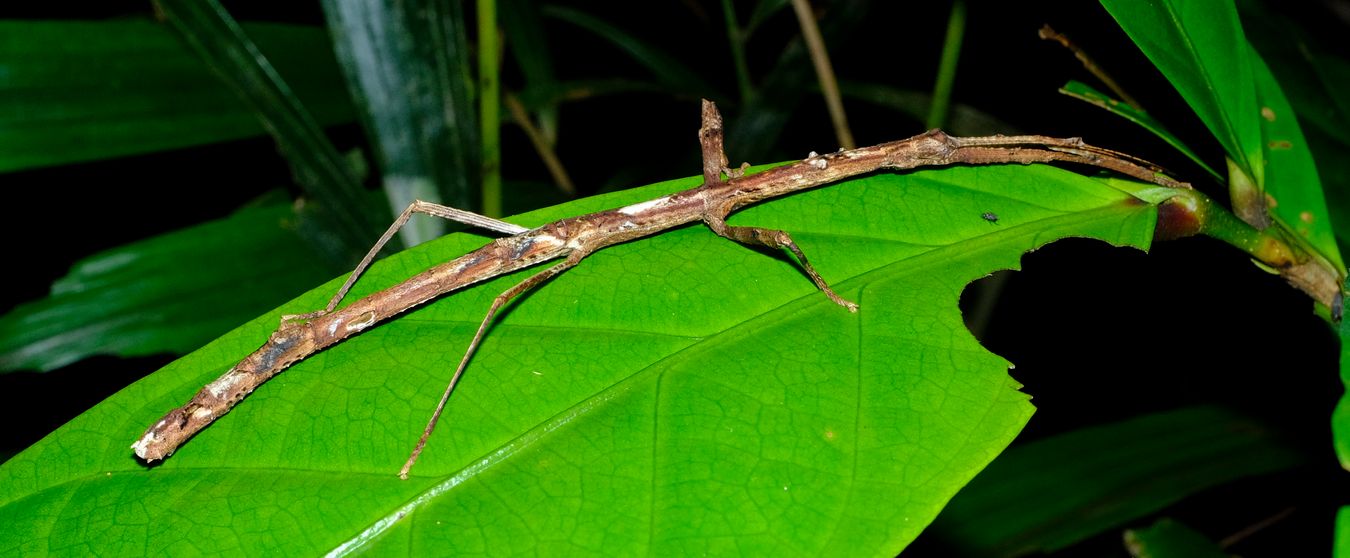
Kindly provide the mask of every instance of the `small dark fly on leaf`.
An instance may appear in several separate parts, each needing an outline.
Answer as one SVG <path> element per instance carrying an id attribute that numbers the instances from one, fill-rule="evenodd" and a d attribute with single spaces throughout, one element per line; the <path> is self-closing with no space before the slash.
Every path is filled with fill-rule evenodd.
<path id="1" fill-rule="evenodd" d="M 993 212 L 984 212 L 981 216 L 983 219 L 991 223 L 996 224 L 998 223 L 999 219 L 998 215 Z"/>

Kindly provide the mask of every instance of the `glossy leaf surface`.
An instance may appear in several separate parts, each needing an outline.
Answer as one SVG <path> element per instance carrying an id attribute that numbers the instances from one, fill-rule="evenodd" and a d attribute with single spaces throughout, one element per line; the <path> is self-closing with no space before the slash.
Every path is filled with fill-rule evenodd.
<path id="1" fill-rule="evenodd" d="M 352 167 L 329 140 L 313 116 L 267 58 L 233 18 L 217 0 L 154 0 L 157 9 L 191 49 L 249 104 L 275 140 L 291 167 L 297 183 L 312 200 L 310 214 L 322 222 L 341 248 L 333 259 L 357 261 L 366 250 L 369 236 L 379 230 L 387 220 L 377 218 L 378 213 L 364 211 L 364 190 Z"/>
<path id="2" fill-rule="evenodd" d="M 1257 184 L 1261 184 L 1264 168 L 1258 119 L 1259 109 L 1254 83 L 1251 56 L 1236 10 L 1231 0 L 1163 0 L 1148 2 L 1121 0 L 1100 0 L 1106 8 L 1135 43 L 1180 93 L 1228 153 Z"/>
<path id="3" fill-rule="evenodd" d="M 334 38 L 333 43 L 353 98 L 361 110 L 361 119 L 378 157 L 381 180 L 392 215 L 397 215 L 417 199 L 469 210 L 476 208 L 479 168 L 477 124 L 463 11 L 460 3 L 435 0 L 408 2 L 349 0 L 327 0 L 322 4 Z M 445 233 L 444 220 L 421 220 L 400 232 L 405 245 L 415 245 Z"/>
<path id="4" fill-rule="evenodd" d="M 265 132 L 249 108 L 162 24 L 140 20 L 103 21 L 0 21 L 0 60 L 4 60 L 4 71 L 0 73 L 0 96 L 6 108 L 0 112 L 0 172 L 129 155 L 260 135 Z M 322 28 L 253 22 L 244 26 L 321 124 L 333 124 L 354 118 L 348 97 L 331 93 L 341 90 L 341 78 Z"/>
<path id="5" fill-rule="evenodd" d="M 1242 174 L 1230 179 L 1234 207 L 1261 206 L 1296 237 L 1331 263 L 1330 267 L 1343 277 L 1346 269 L 1336 246 L 1317 170 L 1296 119 L 1280 116 L 1294 113 L 1266 64 L 1247 41 L 1232 0 L 1161 0 L 1157 2 L 1101 1 L 1130 37 L 1169 80 L 1223 146 Z M 1248 190 L 1246 184 L 1254 185 L 1255 192 Z"/>
<path id="6" fill-rule="evenodd" d="M 150 423 L 261 344 L 282 314 L 318 309 L 337 286 L 336 280 L 238 329 L 121 392 L 0 467 L 0 553 L 306 554 L 363 548 L 389 554 L 570 553 L 633 555 L 770 554 L 895 555 L 929 523 L 950 497 L 1008 444 L 1033 411 L 1002 359 L 983 350 L 962 324 L 956 300 L 967 283 L 997 269 L 1017 268 L 1021 253 L 1065 236 L 1089 236 L 1119 245 L 1148 246 L 1156 209 L 1115 188 L 1139 188 L 1138 183 L 1085 177 L 1047 166 L 1000 166 L 875 175 L 780 199 L 741 211 L 731 223 L 788 229 L 840 294 L 862 304 L 856 315 L 833 304 L 788 259 L 741 247 L 694 225 L 603 250 L 511 307 L 490 331 L 409 481 L 395 476 L 491 298 L 521 279 L 519 274 L 451 295 L 303 361 L 276 378 L 157 467 L 143 468 L 127 447 Z M 422 245 L 378 263 L 357 287 L 360 296 L 481 245 L 484 238 L 460 234 Z M 635 202 L 697 183 L 687 179 L 570 203 L 512 219 L 525 226 Z"/>
<path id="7" fill-rule="evenodd" d="M 17 307 L 0 318 L 0 371 L 51 370 L 92 355 L 141 356 L 162 353 L 184 353 L 197 348 L 240 323 L 272 307 L 327 276 L 330 268 L 296 232 L 296 217 L 289 203 L 247 208 L 225 218 L 101 252 L 75 264 L 70 273 L 53 284 L 50 297 Z"/>
<path id="8" fill-rule="evenodd" d="M 1250 38 L 1284 88 L 1292 111 L 1296 115 L 1314 159 L 1317 174 L 1324 184 L 1329 218 L 1341 248 L 1350 247 L 1350 160 L 1344 156 L 1350 148 L 1350 81 L 1350 62 L 1315 43 L 1291 20 L 1257 2 L 1245 1 L 1240 3 Z M 1350 396 L 1344 392 L 1332 417 L 1334 446 L 1343 469 L 1350 469 Z M 1341 340 L 1341 376 L 1344 385 L 1350 385 L 1350 359 L 1345 351 L 1350 335 L 1341 322 L 1338 333 Z M 1350 540 L 1350 531 L 1346 531 L 1343 522 L 1338 526 Z"/>

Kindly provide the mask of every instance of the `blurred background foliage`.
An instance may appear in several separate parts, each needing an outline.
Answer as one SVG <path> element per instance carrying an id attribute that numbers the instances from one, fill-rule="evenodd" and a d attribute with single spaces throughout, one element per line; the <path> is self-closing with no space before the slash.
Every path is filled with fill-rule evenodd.
<path id="1" fill-rule="evenodd" d="M 409 200 L 422 198 L 498 216 L 583 196 L 698 173 L 697 99 L 715 99 L 727 117 L 727 148 L 733 164 L 773 162 L 836 149 L 846 142 L 831 118 L 797 13 L 787 0 L 599 3 L 522 0 L 286 3 L 159 0 L 0 7 L 0 167 L 5 185 L 9 268 L 0 308 L 0 404 L 7 427 L 0 457 L 11 455 L 114 390 L 350 266 Z M 971 485 L 907 554 L 1106 556 L 1155 545 L 1208 543 L 1215 554 L 1284 555 L 1292 548 L 1330 549 L 1332 517 L 1348 486 L 1329 451 L 1327 419 L 1337 394 L 1335 337 L 1309 312 L 1307 299 L 1217 242 L 1195 239 L 1160 245 L 1149 257 L 1087 242 L 1062 242 L 1025 257 L 1025 271 L 974 284 L 961 298 L 969 322 L 986 346 L 1012 360 L 1040 410 L 1017 444 Z M 811 2 L 808 19 L 818 23 L 846 110 L 849 136 L 860 146 L 906 137 L 938 125 L 957 135 L 1032 133 L 1078 137 L 1154 161 L 1222 199 L 1210 168 L 1223 169 L 1223 149 L 1096 2 L 912 3 L 851 0 Z M 1312 143 L 1334 217 L 1347 209 L 1347 106 L 1350 3 L 1330 1 L 1290 6 L 1240 1 L 1248 36 L 1281 80 Z M 1137 96 L 1190 155 L 1090 104 L 1055 93 L 1068 81 L 1097 82 L 1067 50 L 1036 35 L 1046 23 L 1070 37 Z M 459 226 L 416 218 L 399 240 L 412 245 Z"/>

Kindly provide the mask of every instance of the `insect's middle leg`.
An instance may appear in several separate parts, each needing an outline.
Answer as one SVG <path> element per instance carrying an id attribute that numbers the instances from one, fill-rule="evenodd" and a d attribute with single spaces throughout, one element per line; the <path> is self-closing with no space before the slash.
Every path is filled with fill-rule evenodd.
<path id="1" fill-rule="evenodd" d="M 719 215 L 713 212 L 704 214 L 704 221 L 714 233 L 742 244 L 764 246 L 781 249 L 786 248 L 794 254 L 804 270 L 819 289 L 823 292 L 834 302 L 852 312 L 857 312 L 858 305 L 839 296 L 816 271 L 806 257 L 787 232 L 779 230 L 755 227 L 733 226 L 727 225 L 724 219 L 725 215 Z"/>
<path id="2" fill-rule="evenodd" d="M 579 249 L 570 253 L 566 259 L 522 281 L 496 297 L 484 317 L 445 390 L 413 451 L 399 473 L 399 477 L 406 480 L 410 470 L 419 457 L 444 410 L 445 406 L 498 311 L 507 303 L 514 298 L 533 289 L 548 280 L 575 266 L 591 252 L 587 249 Z"/>

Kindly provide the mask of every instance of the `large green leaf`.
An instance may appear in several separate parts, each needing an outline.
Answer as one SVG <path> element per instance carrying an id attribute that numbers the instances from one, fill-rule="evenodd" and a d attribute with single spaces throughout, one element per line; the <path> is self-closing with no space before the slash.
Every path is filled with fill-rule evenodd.
<path id="1" fill-rule="evenodd" d="M 97 353 L 130 356 L 190 352 L 245 320 L 280 303 L 327 276 L 329 268 L 296 232 L 297 218 L 289 202 L 243 209 L 228 217 L 98 253 L 75 264 L 69 274 L 54 283 L 50 297 L 20 306 L 0 318 L 0 371 L 27 370 L 51 370 Z"/>
<path id="2" fill-rule="evenodd" d="M 103 21 L 0 21 L 0 99 L 4 100 L 0 118 L 0 172 L 156 151 L 263 134 L 263 128 L 241 101 L 161 24 L 135 19 Z M 331 93 L 341 90 L 341 79 L 322 28 L 254 22 L 244 27 L 323 125 L 353 119 L 349 98 Z"/>
<path id="3" fill-rule="evenodd" d="M 409 481 L 395 475 L 490 300 L 521 277 L 501 278 L 438 301 L 296 364 L 155 468 L 142 467 L 127 447 L 150 423 L 261 344 L 282 314 L 321 308 L 337 280 L 261 317 L 119 393 L 0 467 L 0 553 L 305 554 L 362 547 L 392 554 L 538 553 L 895 555 L 929 523 L 951 496 L 1008 444 L 1033 411 L 1002 359 L 984 350 L 963 326 L 956 301 L 965 284 L 994 270 L 1017 267 L 1021 253 L 1065 236 L 1089 236 L 1120 245 L 1148 246 L 1156 217 L 1155 208 L 1117 190 L 1137 183 L 1079 176 L 1053 167 L 1000 166 L 875 175 L 761 204 L 733 216 L 732 223 L 789 229 L 827 279 L 862 308 L 854 315 L 829 302 L 791 261 L 736 245 L 696 225 L 608 248 L 519 302 L 490 330 Z M 366 294 L 482 244 L 484 238 L 460 234 L 425 244 L 377 264 L 357 289 Z M 515 218 L 523 226 L 633 202 L 698 183 L 687 179 L 570 203 Z"/>

